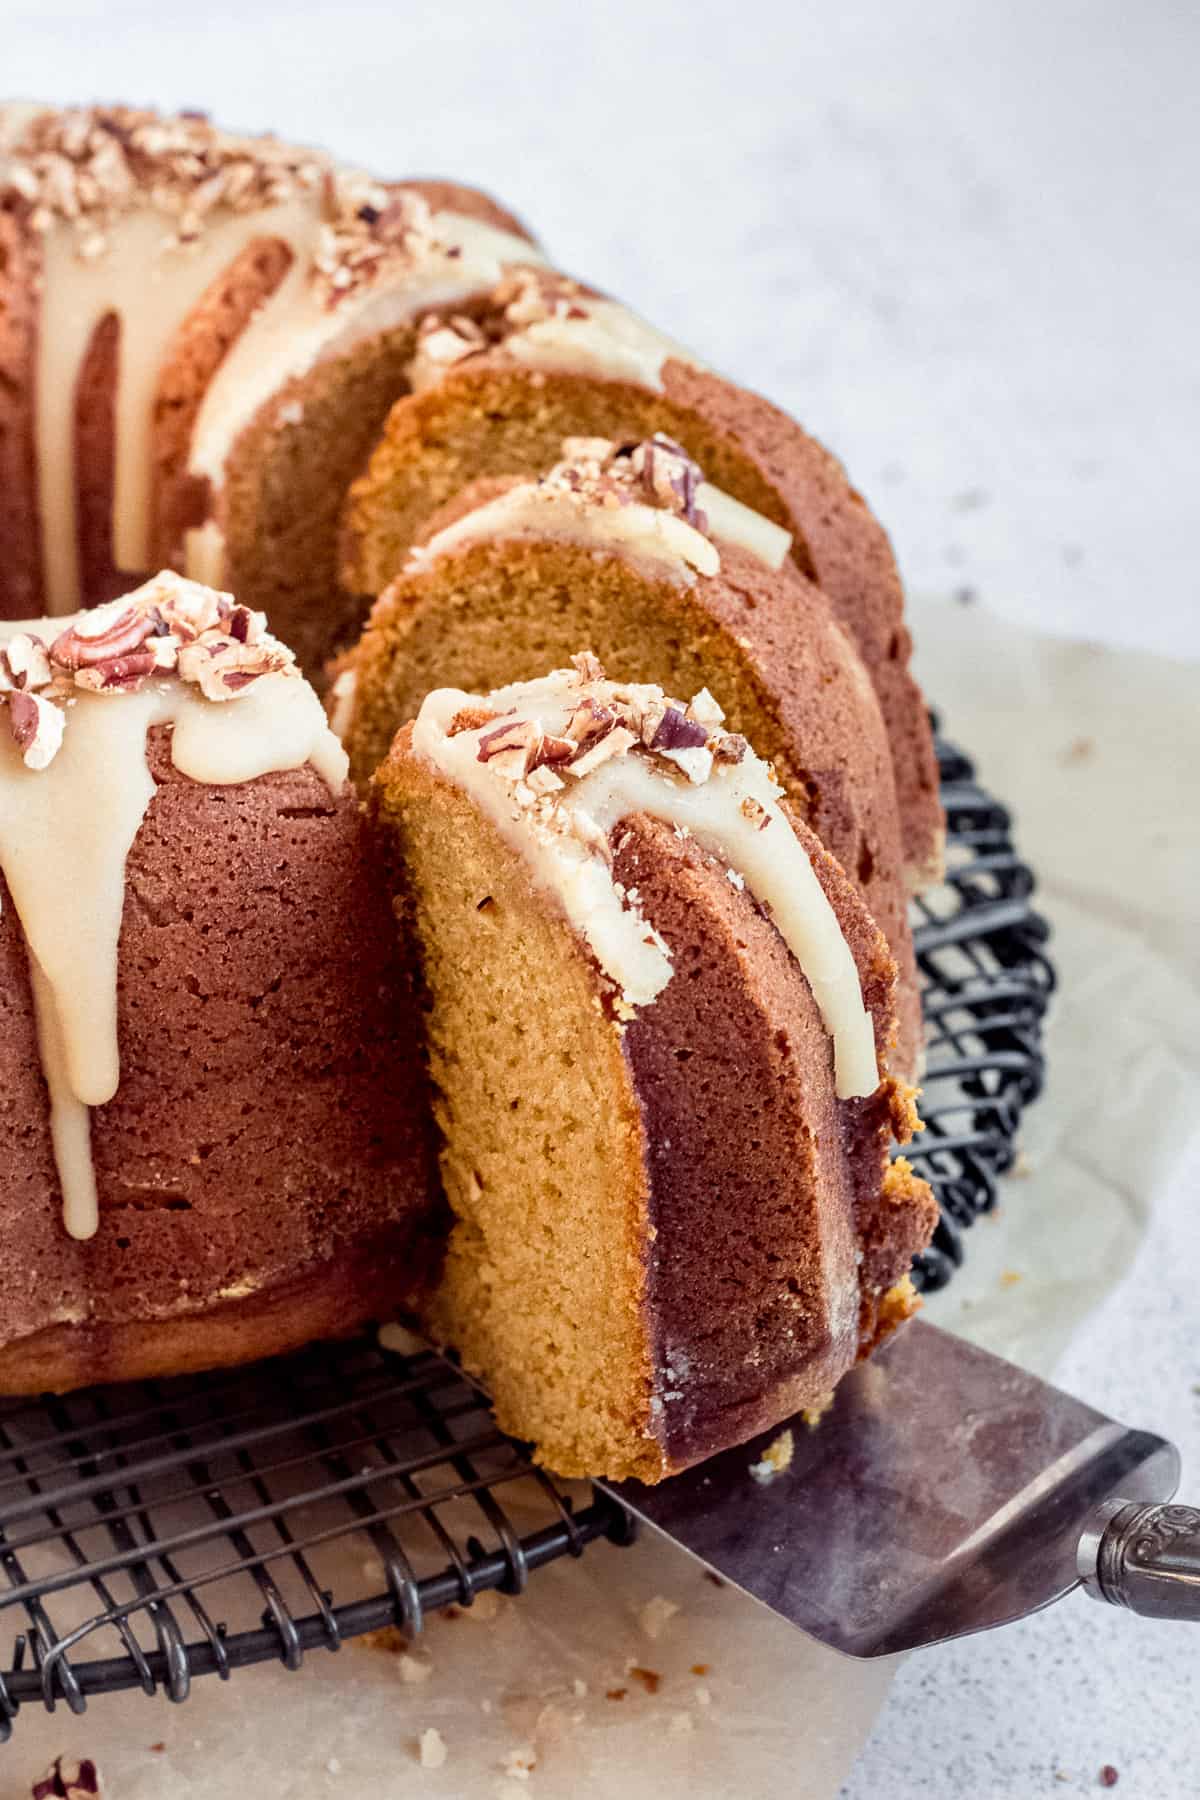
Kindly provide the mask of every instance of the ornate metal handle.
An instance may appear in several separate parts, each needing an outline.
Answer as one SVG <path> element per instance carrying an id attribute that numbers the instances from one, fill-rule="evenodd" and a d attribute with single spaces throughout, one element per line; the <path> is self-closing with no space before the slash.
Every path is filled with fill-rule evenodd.
<path id="1" fill-rule="evenodd" d="M 1147 1504 L 1111 1499 L 1097 1508 L 1081 1536 L 1077 1556 L 1077 1569 L 1086 1591 L 1095 1598 L 1147 1616 L 1200 1622 L 1200 1509 L 1174 1504 Z"/>

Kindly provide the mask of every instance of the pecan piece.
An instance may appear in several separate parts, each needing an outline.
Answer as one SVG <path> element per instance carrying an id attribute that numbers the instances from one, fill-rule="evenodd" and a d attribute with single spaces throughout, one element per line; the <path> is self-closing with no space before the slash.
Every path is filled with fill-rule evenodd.
<path id="1" fill-rule="evenodd" d="M 707 529 L 707 519 L 696 503 L 698 489 L 704 478 L 701 469 L 679 444 L 662 434 L 657 435 L 634 447 L 630 455 L 630 464 L 651 496 L 678 513 L 701 532 Z"/>
<path id="2" fill-rule="evenodd" d="M 42 641 L 27 633 L 16 633 L 0 647 L 0 692 L 10 689 L 34 689 L 48 684 L 52 678 L 53 672 L 46 648 Z"/>
<path id="3" fill-rule="evenodd" d="M 724 723 L 725 713 L 709 690 L 703 687 L 693 698 L 686 709 L 686 716 L 711 730 Z"/>
<path id="4" fill-rule="evenodd" d="M 94 1800 L 101 1792 L 98 1772 L 95 1763 L 87 1758 L 76 1760 L 59 1755 L 41 1778 L 34 1783 L 31 1790 L 31 1800 Z"/>
<path id="5" fill-rule="evenodd" d="M 182 647 L 178 657 L 178 671 L 183 680 L 197 684 L 206 698 L 216 701 L 225 701 L 235 698 L 264 675 L 287 670 L 292 661 L 291 655 L 281 646 L 274 647 L 243 645 L 236 640 L 208 632 L 199 639 Z"/>
<path id="6" fill-rule="evenodd" d="M 574 709 L 564 729 L 564 736 L 580 747 L 587 746 L 612 729 L 616 722 L 614 713 L 608 708 L 601 705 L 589 696 L 585 696 Z"/>
<path id="7" fill-rule="evenodd" d="M 7 696 L 8 719 L 10 732 L 26 766 L 32 770 L 44 770 L 61 748 L 65 724 L 63 710 L 36 694 L 14 688 Z"/>
<path id="8" fill-rule="evenodd" d="M 708 742 L 709 731 L 705 726 L 689 718 L 678 708 L 668 705 L 650 741 L 650 748 L 663 753 L 704 747 Z"/>
<path id="9" fill-rule="evenodd" d="M 137 650 L 153 632 L 154 624 L 149 613 L 125 601 L 118 601 L 95 609 L 57 637 L 49 650 L 51 661 L 58 667 L 71 672 L 127 655 Z"/>
<path id="10" fill-rule="evenodd" d="M 571 663 L 582 684 L 604 680 L 604 669 L 598 658 L 589 649 L 571 656 Z"/>
<path id="11" fill-rule="evenodd" d="M 76 686 L 92 692 L 136 691 L 159 665 L 156 650 L 148 644 L 129 653 L 112 656 L 76 669 L 74 679 Z"/>
<path id="12" fill-rule="evenodd" d="M 754 797 L 747 795 L 743 799 L 740 806 L 740 811 L 750 824 L 760 830 L 765 828 L 771 821 L 771 815 L 763 805 Z"/>
<path id="13" fill-rule="evenodd" d="M 477 742 L 477 760 L 493 766 L 501 774 L 510 778 L 520 778 L 532 767 L 542 743 L 542 733 L 536 722 L 528 719 L 512 718 L 482 733 Z"/>
<path id="14" fill-rule="evenodd" d="M 625 754 L 638 740 L 635 734 L 623 726 L 616 726 L 565 766 L 567 772 L 576 777 L 582 777 L 612 758 Z"/>
<path id="15" fill-rule="evenodd" d="M 737 764 L 743 760 L 749 748 L 747 740 L 739 734 L 726 733 L 717 735 L 709 741 L 709 746 L 716 761 L 727 764 Z"/>

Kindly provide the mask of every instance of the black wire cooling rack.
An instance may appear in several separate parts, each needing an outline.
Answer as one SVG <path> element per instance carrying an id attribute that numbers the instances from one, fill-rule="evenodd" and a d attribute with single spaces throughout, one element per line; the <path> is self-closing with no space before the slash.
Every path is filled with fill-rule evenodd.
<path id="1" fill-rule="evenodd" d="M 633 1527 L 618 1503 L 586 1485 L 555 1482 L 494 1426 L 485 1397 L 450 1361 L 414 1344 L 405 1351 L 358 1339 L 232 1372 L 81 1392 L 0 1409 L 0 1740 L 9 1737 L 19 1704 L 33 1699 L 81 1713 L 92 1695 L 129 1687 L 183 1701 L 194 1678 L 274 1658 L 295 1669 L 308 1649 L 336 1649 L 344 1639 L 391 1625 L 414 1635 L 429 1609 L 469 1604 L 488 1587 L 517 1594 L 537 1567 L 603 1537 L 627 1542 Z M 1040 1027 L 1054 977 L 1043 950 L 1048 929 L 1029 903 L 1034 881 L 1011 847 L 1008 813 L 977 785 L 971 764 L 954 747 L 938 742 L 948 827 L 947 882 L 917 903 L 915 920 L 928 1038 L 923 1142 L 911 1159 L 936 1188 L 942 1214 L 937 1236 L 913 1273 L 925 1290 L 942 1286 L 963 1257 L 962 1230 L 994 1203 L 998 1177 L 1011 1165 L 1020 1114 L 1042 1085 Z"/>

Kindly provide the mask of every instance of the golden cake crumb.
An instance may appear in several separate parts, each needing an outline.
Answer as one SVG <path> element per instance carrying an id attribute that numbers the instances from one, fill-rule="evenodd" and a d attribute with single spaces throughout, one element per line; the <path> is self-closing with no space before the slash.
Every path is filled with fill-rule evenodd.
<path id="1" fill-rule="evenodd" d="M 661 1596 L 655 1596 L 642 1607 L 639 1613 L 639 1625 L 644 1635 L 653 1640 L 659 1638 L 669 1622 L 680 1610 L 679 1605 Z"/>
<path id="2" fill-rule="evenodd" d="M 446 1763 L 448 1754 L 447 1746 L 440 1732 L 435 1727 L 429 1727 L 421 1733 L 418 1742 L 418 1759 L 423 1768 L 435 1769 L 440 1768 Z"/>
<path id="3" fill-rule="evenodd" d="M 794 1438 L 791 1428 L 785 1428 L 768 1445 L 761 1459 L 750 1465 L 750 1473 L 753 1479 L 761 1485 L 766 1485 L 788 1469 L 792 1463 L 794 1451 Z"/>

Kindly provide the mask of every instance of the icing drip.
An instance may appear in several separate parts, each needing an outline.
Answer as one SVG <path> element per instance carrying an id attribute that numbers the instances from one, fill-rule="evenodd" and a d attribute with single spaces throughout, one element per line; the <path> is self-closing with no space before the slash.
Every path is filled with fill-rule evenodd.
<path id="1" fill-rule="evenodd" d="M 146 735 L 154 725 L 171 726 L 171 757 L 180 772 L 205 785 L 227 785 L 311 763 L 333 792 L 339 792 L 346 775 L 346 756 L 332 736 L 315 693 L 292 668 L 261 673 L 225 704 L 206 699 L 193 685 L 172 675 L 147 680 L 134 691 L 92 692 L 77 688 L 66 701 L 62 742 L 46 767 L 30 766 L 9 734 L 0 730 L 0 863 L 26 940 L 66 1228 L 73 1237 L 88 1238 L 97 1228 L 96 1190 L 90 1151 L 88 1109 L 112 1099 L 121 1077 L 117 1036 L 117 965 L 127 857 L 156 789 L 146 761 Z M 20 628 L 6 625 L 4 635 L 10 642 Z M 51 637 L 42 621 L 37 635 Z"/>
<path id="2" fill-rule="evenodd" d="M 45 605 L 51 616 L 70 614 L 81 604 L 75 451 L 78 381 L 98 326 L 113 316 L 119 332 L 114 415 L 113 560 L 118 570 L 137 574 L 153 564 L 154 398 L 181 329 L 242 253 L 256 243 L 282 243 L 291 254 L 288 270 L 230 347 L 200 400 L 187 469 L 220 489 L 227 457 L 244 427 L 285 384 L 371 335 L 397 327 L 426 306 L 452 305 L 496 285 L 511 265 L 541 265 L 543 258 L 525 239 L 449 210 L 433 214 L 415 190 L 385 188 L 320 156 L 266 139 L 237 139 L 193 118 L 164 119 L 127 109 L 53 109 L 13 106 L 0 111 L 0 197 L 22 203 L 42 252 L 33 405 Z M 187 546 L 191 571 L 210 579 L 220 574 L 220 544 L 197 535 Z"/>
<path id="3" fill-rule="evenodd" d="M 435 558 L 471 544 L 491 540 L 550 538 L 624 555 L 633 563 L 683 584 L 720 573 L 720 541 L 744 549 L 772 570 L 782 567 L 792 542 L 789 533 L 704 480 L 695 464 L 666 439 L 651 440 L 628 455 L 606 440 L 567 440 L 566 459 L 539 481 L 519 481 L 498 496 L 458 518 L 412 552 L 409 566 L 419 568 Z M 685 505 L 671 483 L 677 468 L 690 472 Z"/>
<path id="4" fill-rule="evenodd" d="M 431 215 L 431 240 L 424 254 L 400 276 L 386 278 L 330 308 L 311 279 L 312 246 L 292 241 L 297 254 L 290 271 L 224 360 L 205 393 L 193 440 L 189 470 L 219 485 L 227 457 L 239 433 L 273 395 L 324 358 L 341 355 L 371 335 L 397 328 L 425 308 L 455 304 L 495 283 L 510 262 L 541 263 L 541 256 L 530 243 L 485 222 L 446 211 Z"/>
<path id="5" fill-rule="evenodd" d="M 417 567 L 471 544 L 493 540 L 546 538 L 624 554 L 639 565 L 683 583 L 693 582 L 696 574 L 717 575 L 721 561 L 716 547 L 697 529 L 672 513 L 642 503 L 610 508 L 585 506 L 571 493 L 554 492 L 540 484 L 522 483 L 453 522 L 411 553 L 410 565 Z"/>
<path id="6" fill-rule="evenodd" d="M 560 904 L 630 1008 L 651 1003 L 672 977 L 671 951 L 613 880 L 607 842 L 622 818 L 641 813 L 672 825 L 724 860 L 736 885 L 743 885 L 765 906 L 808 981 L 833 1044 L 837 1095 L 842 1099 L 874 1093 L 879 1079 L 872 1018 L 864 1005 L 857 966 L 824 890 L 778 802 L 782 795 L 764 763 L 738 740 L 724 737 L 710 725 L 722 716 L 709 696 L 698 696 L 687 713 L 655 687 L 630 686 L 558 672 L 539 683 L 517 684 L 484 697 L 443 689 L 426 698 L 414 726 L 413 749 L 467 791 Z M 588 704 L 611 718 L 608 734 L 577 759 L 578 775 L 560 748 L 544 763 L 545 747 L 566 744 Z M 451 730 L 457 714 L 482 709 L 494 716 L 475 729 Z M 677 722 L 664 734 L 664 713 Z"/>
<path id="7" fill-rule="evenodd" d="M 77 380 L 96 327 L 111 313 L 121 322 L 115 414 L 115 470 L 113 504 L 113 555 L 117 568 L 136 574 L 149 566 L 153 407 L 159 376 L 177 332 L 210 287 L 248 244 L 263 238 L 297 242 L 313 204 L 298 197 L 284 205 L 224 218 L 190 245 L 167 244 L 165 219 L 149 209 L 122 216 L 110 226 L 105 253 L 88 262 L 79 257 L 75 228 L 60 222 L 42 235 L 43 274 L 39 316 L 35 412 L 42 550 L 47 612 L 56 615 L 75 612 L 81 599 L 77 538 L 75 415 Z"/>
<path id="8" fill-rule="evenodd" d="M 533 368 L 591 374 L 610 379 L 629 381 L 661 391 L 663 366 L 669 358 L 700 367 L 696 358 L 679 344 L 616 302 L 588 300 L 573 306 L 570 312 L 537 321 L 503 339 L 503 350 L 514 359 Z"/>
<path id="9" fill-rule="evenodd" d="M 592 375 L 604 379 L 623 380 L 661 392 L 663 364 L 672 359 L 702 368 L 693 354 L 619 303 L 573 294 L 567 298 L 532 303 L 546 314 L 507 332 L 496 346 L 522 365 L 539 370 Z M 447 361 L 417 354 L 409 377 L 417 392 L 437 384 L 452 361 L 489 347 L 485 342 L 474 347 L 468 340 L 455 350 L 453 326 Z"/>

